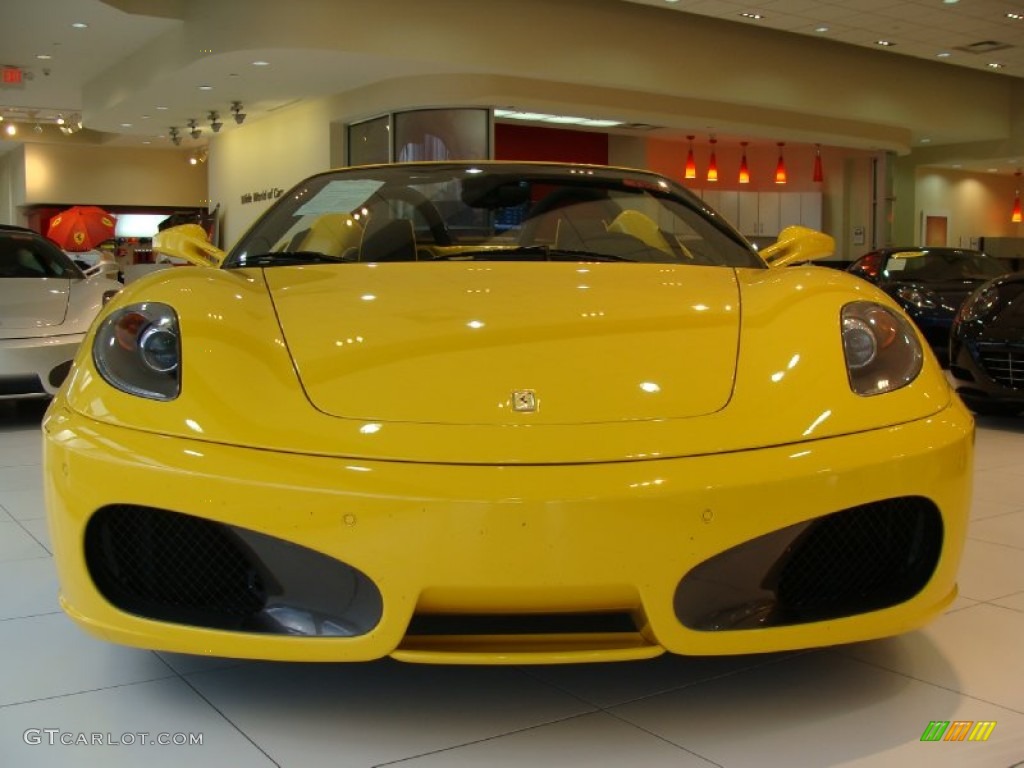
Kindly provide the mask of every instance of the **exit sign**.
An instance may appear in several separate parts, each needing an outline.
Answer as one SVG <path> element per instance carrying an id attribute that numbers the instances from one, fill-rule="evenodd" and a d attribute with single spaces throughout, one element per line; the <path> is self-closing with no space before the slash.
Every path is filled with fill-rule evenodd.
<path id="1" fill-rule="evenodd" d="M 21 69 L 17 67 L 12 67 L 6 66 L 2 68 L 2 84 L 13 85 L 21 84 L 23 80 L 23 73 Z"/>

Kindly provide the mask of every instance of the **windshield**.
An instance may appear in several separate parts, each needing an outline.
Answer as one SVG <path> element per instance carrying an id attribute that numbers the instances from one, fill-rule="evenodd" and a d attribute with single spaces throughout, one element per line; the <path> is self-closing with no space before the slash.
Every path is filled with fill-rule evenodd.
<path id="1" fill-rule="evenodd" d="M 30 233 L 4 232 L 0 234 L 0 278 L 55 278 L 84 279 L 83 273 L 57 245 L 41 237 Z"/>
<path id="2" fill-rule="evenodd" d="M 502 163 L 443 163 L 439 164 L 401 164 L 348 169 L 314 176 L 280 199 L 239 242 L 225 261 L 225 267 L 270 266 L 307 263 L 350 262 L 489 260 L 593 260 L 763 268 L 764 264 L 743 238 L 688 191 L 656 175 L 641 172 L 573 165 Z"/>
<path id="3" fill-rule="evenodd" d="M 986 280 L 1003 275 L 1009 271 L 1009 267 L 999 259 L 989 256 L 983 252 L 959 249 L 923 249 L 919 250 L 895 252 L 889 255 L 884 266 L 885 275 L 889 280 L 898 281 L 933 282 L 949 282 Z"/>

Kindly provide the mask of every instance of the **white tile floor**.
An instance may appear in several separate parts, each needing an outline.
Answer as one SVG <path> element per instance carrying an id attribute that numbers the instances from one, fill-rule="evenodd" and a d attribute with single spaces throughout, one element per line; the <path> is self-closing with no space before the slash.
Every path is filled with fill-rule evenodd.
<path id="1" fill-rule="evenodd" d="M 0 768 L 43 766 L 310 767 L 314 766 L 507 767 L 787 766 L 964 767 L 1006 768 L 1024 765 L 1024 419 L 979 419 L 975 501 L 959 597 L 947 614 L 922 631 L 887 640 L 812 652 L 730 658 L 660 658 L 649 662 L 559 667 L 431 667 L 386 661 L 364 664 L 310 665 L 243 662 L 153 653 L 101 643 L 80 632 L 59 610 L 40 488 L 40 408 L 0 401 Z M 996 721 L 987 743 L 919 741 L 931 720 Z M 140 740 L 139 734 L 202 734 L 202 746 L 133 744 L 61 745 L 58 740 L 98 734 L 113 741 Z"/>

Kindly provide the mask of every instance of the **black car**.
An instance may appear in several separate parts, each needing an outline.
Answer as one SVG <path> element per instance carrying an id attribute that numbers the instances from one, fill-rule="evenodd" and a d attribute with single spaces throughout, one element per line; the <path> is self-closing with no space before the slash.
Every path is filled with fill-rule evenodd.
<path id="1" fill-rule="evenodd" d="M 849 271 L 877 285 L 894 298 L 915 322 L 944 366 L 948 364 L 950 329 L 960 306 L 973 291 L 986 282 L 1010 271 L 1008 264 L 981 251 L 958 248 L 925 246 L 921 247 L 892 247 L 876 250 L 862 256 L 849 267 Z"/>
<path id="2" fill-rule="evenodd" d="M 988 282 L 970 296 L 963 305 L 952 326 L 950 344 L 950 370 L 957 392 L 971 409 L 981 414 L 1008 415 L 1024 411 L 1024 272 L 1016 272 Z"/>

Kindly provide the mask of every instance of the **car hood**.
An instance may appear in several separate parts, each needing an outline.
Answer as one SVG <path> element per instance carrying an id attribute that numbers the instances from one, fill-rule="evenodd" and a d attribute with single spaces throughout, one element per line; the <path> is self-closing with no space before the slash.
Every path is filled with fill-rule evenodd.
<path id="1" fill-rule="evenodd" d="M 67 313 L 71 289 L 71 280 L 62 278 L 2 278 L 0 282 L 0 338 L 16 337 L 26 330 L 51 328 L 63 324 Z"/>
<path id="2" fill-rule="evenodd" d="M 385 422 L 398 421 L 443 424 L 570 424 L 695 417 L 721 410 L 728 403 L 734 386 L 740 322 L 739 290 L 733 269 L 662 264 L 445 262 L 430 264 L 368 264 L 267 269 L 265 274 L 287 347 L 307 397 L 317 409 L 334 416 Z"/>

